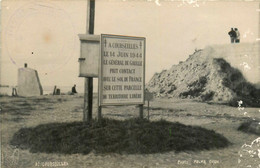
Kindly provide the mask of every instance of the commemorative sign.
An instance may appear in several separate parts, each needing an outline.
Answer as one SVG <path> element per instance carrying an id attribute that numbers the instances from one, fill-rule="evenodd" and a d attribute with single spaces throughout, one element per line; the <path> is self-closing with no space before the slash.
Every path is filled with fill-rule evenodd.
<path id="1" fill-rule="evenodd" d="M 99 105 L 114 105 L 137 104 L 144 104 L 144 95 L 145 73 L 145 37 L 136 37 L 112 35 L 101 34 L 101 43 L 99 79 Z"/>

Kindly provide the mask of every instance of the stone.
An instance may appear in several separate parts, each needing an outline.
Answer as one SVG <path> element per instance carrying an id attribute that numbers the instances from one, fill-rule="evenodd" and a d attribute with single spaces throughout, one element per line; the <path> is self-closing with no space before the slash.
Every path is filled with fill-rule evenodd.
<path id="1" fill-rule="evenodd" d="M 18 85 L 17 90 L 18 96 L 22 96 L 26 97 L 31 96 L 38 96 L 43 94 L 43 91 L 38 74 L 36 70 L 30 68 L 26 68 L 27 67 L 23 68 L 19 68 L 18 71 Z"/>

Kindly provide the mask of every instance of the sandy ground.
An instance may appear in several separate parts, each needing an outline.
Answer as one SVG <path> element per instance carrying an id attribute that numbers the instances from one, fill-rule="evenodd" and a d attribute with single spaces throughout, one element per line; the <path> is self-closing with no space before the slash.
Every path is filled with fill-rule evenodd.
<path id="1" fill-rule="evenodd" d="M 128 167 L 142 168 L 149 167 L 203 167 L 230 168 L 245 167 L 249 165 L 252 167 L 260 166 L 260 139 L 257 145 L 248 146 L 258 153 L 250 154 L 244 153 L 240 156 L 243 144 L 250 144 L 259 137 L 258 136 L 237 131 L 237 129 L 241 123 L 249 119 L 260 119 L 260 109 L 254 108 L 250 108 L 240 109 L 223 105 L 208 104 L 185 99 L 156 99 L 150 102 L 150 120 L 155 120 L 164 119 L 170 121 L 177 121 L 187 125 L 198 125 L 205 128 L 214 130 L 219 133 L 224 135 L 233 144 L 227 148 L 207 151 L 195 152 L 184 152 L 178 153 L 172 152 L 142 155 L 131 155 L 109 154 L 102 155 L 93 153 L 87 155 L 77 154 L 68 155 L 60 154 L 30 153 L 29 150 L 22 150 L 10 145 L 9 142 L 15 132 L 24 127 L 33 127 L 42 124 L 56 122 L 62 122 L 81 121 L 83 117 L 82 109 L 83 107 L 83 96 L 74 96 L 63 95 L 59 96 L 47 96 L 27 98 L 9 97 L 1 97 L 0 101 L 1 105 L 1 166 L 4 168 L 21 168 L 44 167 L 63 167 L 76 168 L 103 167 L 107 168 Z M 121 106 L 117 107 L 107 107 L 102 110 L 103 117 L 108 117 L 118 119 L 124 119 L 138 116 L 138 109 L 134 106 Z M 93 114 L 96 118 L 97 110 L 97 101 L 95 98 L 94 103 L 94 110 Z M 147 109 L 145 109 L 144 114 L 147 118 Z"/>

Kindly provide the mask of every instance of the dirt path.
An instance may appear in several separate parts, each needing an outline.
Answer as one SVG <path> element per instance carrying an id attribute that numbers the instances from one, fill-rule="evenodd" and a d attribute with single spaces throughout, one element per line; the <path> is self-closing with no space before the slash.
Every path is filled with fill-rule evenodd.
<path id="1" fill-rule="evenodd" d="M 114 154 L 98 155 L 93 152 L 87 155 L 75 154 L 71 155 L 36 153 L 31 153 L 27 150 L 22 150 L 10 145 L 9 142 L 15 132 L 24 127 L 33 127 L 41 124 L 55 122 L 63 122 L 82 121 L 83 96 L 69 96 L 65 95 L 63 96 L 45 96 L 41 97 L 24 99 L 22 98 L 2 97 L 0 101 L 1 105 L 1 146 L 2 162 L 1 164 L 3 168 L 22 168 L 45 167 L 65 167 L 74 168 L 83 167 L 104 167 L 108 168 L 125 167 L 138 167 L 142 168 L 147 167 L 203 167 L 230 168 L 245 167 L 251 164 L 252 168 L 260 164 L 260 159 L 255 154 L 253 158 L 248 154 L 239 155 L 243 144 L 251 144 L 252 141 L 258 138 L 256 135 L 248 134 L 237 131 L 238 126 L 249 118 L 259 119 L 259 109 L 255 108 L 245 108 L 243 111 L 236 108 L 223 105 L 211 105 L 190 100 L 171 99 L 157 99 L 151 102 L 150 117 L 151 120 L 157 120 L 164 119 L 170 121 L 177 121 L 189 125 L 198 125 L 205 128 L 214 130 L 219 133 L 223 134 L 233 145 L 224 149 L 196 152 L 183 152 L 179 153 L 171 152 L 159 154 L 137 155 L 124 155 Z M 121 107 L 111 107 L 103 108 L 103 116 L 118 119 L 124 119 L 138 116 L 138 109 L 134 106 L 123 106 Z M 96 115 L 96 98 L 94 104 L 94 118 Z M 145 110 L 145 117 L 147 114 L 147 110 Z"/>

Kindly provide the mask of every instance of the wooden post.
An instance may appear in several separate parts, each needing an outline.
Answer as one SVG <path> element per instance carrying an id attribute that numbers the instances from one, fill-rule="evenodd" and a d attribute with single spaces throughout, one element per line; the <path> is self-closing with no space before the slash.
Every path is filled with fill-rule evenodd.
<path id="1" fill-rule="evenodd" d="M 102 114 L 101 116 L 102 112 L 102 107 L 98 105 L 98 121 L 101 121 L 102 117 Z"/>
<path id="2" fill-rule="evenodd" d="M 149 120 L 149 99 L 148 101 L 148 122 Z"/>
<path id="3" fill-rule="evenodd" d="M 259 21 L 258 25 L 259 23 L 258 28 L 258 43 L 260 43 L 260 20 Z M 259 9 L 258 7 L 259 18 L 257 19 L 260 19 L 260 3 L 259 1 Z M 258 47 L 259 47 L 259 46 L 258 45 Z"/>
<path id="4" fill-rule="evenodd" d="M 89 25 L 88 32 L 86 33 L 93 34 L 94 34 L 94 25 L 95 11 L 95 0 L 88 0 L 90 1 L 89 4 Z"/>
<path id="5" fill-rule="evenodd" d="M 143 105 L 139 105 L 139 115 L 140 119 L 143 119 Z"/>
<path id="6" fill-rule="evenodd" d="M 84 101 L 83 118 L 83 122 L 90 122 L 92 119 L 92 112 L 93 94 L 93 77 L 88 77 L 86 78 L 85 79 L 85 86 Z M 86 28 L 87 34 L 94 34 L 94 23 L 95 5 L 95 0 L 88 0 L 87 7 L 87 24 Z"/>
<path id="7" fill-rule="evenodd" d="M 56 85 L 54 86 L 53 95 L 57 94 L 56 93 Z"/>
<path id="8" fill-rule="evenodd" d="M 93 95 L 93 78 L 91 77 L 87 77 L 89 78 L 85 78 L 85 85 L 84 102 L 84 108 L 83 121 L 86 122 L 90 122 L 92 119 L 92 111 Z"/>
<path id="9" fill-rule="evenodd" d="M 260 1 L 259 3 L 258 14 L 259 12 L 258 20 L 259 24 L 258 22 L 258 43 L 257 41 L 258 47 L 257 45 L 258 49 L 258 53 L 256 54 L 260 55 L 260 19 L 259 21 L 260 17 Z M 260 62 L 260 58 L 258 56 L 258 62 Z M 260 75 L 260 71 L 258 71 L 258 77 Z"/>

